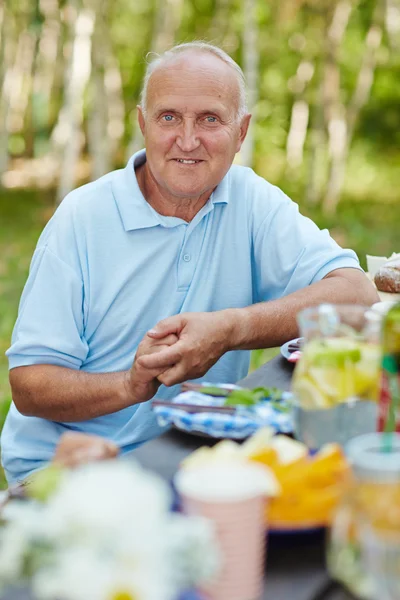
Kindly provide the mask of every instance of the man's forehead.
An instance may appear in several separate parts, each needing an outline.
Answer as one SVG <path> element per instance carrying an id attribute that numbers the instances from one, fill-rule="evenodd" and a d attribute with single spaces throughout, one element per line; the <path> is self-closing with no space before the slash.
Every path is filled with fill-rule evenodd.
<path id="1" fill-rule="evenodd" d="M 148 85 L 147 99 L 148 105 L 153 104 L 152 108 L 168 99 L 179 102 L 179 97 L 183 100 L 187 99 L 187 103 L 192 104 L 192 98 L 203 99 L 207 104 L 214 98 L 214 103 L 220 104 L 220 109 L 233 104 L 239 95 L 239 85 L 232 68 L 217 57 L 211 55 L 187 54 L 176 58 L 161 65 L 153 72 Z"/>

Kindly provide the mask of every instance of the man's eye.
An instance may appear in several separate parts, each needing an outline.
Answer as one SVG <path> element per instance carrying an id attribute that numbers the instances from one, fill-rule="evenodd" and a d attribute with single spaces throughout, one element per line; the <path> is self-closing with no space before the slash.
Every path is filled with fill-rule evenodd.
<path id="1" fill-rule="evenodd" d="M 165 121 L 170 122 L 174 119 L 173 115 L 165 115 L 162 117 Z"/>
<path id="2" fill-rule="evenodd" d="M 216 117 L 212 116 L 207 116 L 206 119 L 207 122 L 212 123 L 216 123 L 217 121 Z"/>

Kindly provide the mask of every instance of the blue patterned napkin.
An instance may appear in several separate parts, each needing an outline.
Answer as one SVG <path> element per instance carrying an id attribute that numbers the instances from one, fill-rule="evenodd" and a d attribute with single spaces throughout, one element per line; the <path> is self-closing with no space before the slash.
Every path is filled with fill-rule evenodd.
<path id="1" fill-rule="evenodd" d="M 213 437 L 222 438 L 242 439 L 251 436 L 259 427 L 269 426 L 281 433 L 289 433 L 293 431 L 292 411 L 283 412 L 275 408 L 267 397 L 254 406 L 237 406 L 234 414 L 228 414 L 209 412 L 188 413 L 181 409 L 174 407 L 174 403 L 197 404 L 215 406 L 220 406 L 224 404 L 225 399 L 207 395 L 196 391 L 187 391 L 181 393 L 172 400 L 169 406 L 155 406 L 153 409 L 161 426 L 172 425 L 187 432 L 202 433 Z M 283 403 L 290 402 L 291 393 L 283 392 Z M 216 388 L 216 384 L 204 384 L 205 386 L 210 385 Z M 229 386 L 234 389 L 238 386 Z"/>

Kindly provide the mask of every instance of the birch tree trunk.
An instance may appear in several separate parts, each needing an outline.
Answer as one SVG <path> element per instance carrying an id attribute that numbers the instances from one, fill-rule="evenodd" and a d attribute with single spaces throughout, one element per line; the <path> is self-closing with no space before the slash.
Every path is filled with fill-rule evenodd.
<path id="1" fill-rule="evenodd" d="M 32 70 L 33 66 L 36 47 L 36 39 L 29 27 L 31 14 L 27 11 L 18 15 L 18 40 L 15 55 L 15 59 L 10 73 L 9 82 L 9 126 L 10 132 L 15 133 L 23 132 L 26 112 L 30 95 Z"/>
<path id="2" fill-rule="evenodd" d="M 29 158 L 34 156 L 36 120 L 35 106 L 37 97 L 34 82 L 38 64 L 39 46 L 43 19 L 40 11 L 39 0 L 34 1 L 30 18 L 29 31 L 31 38 L 32 51 L 29 62 L 29 69 L 26 75 L 27 80 L 25 90 L 27 106 L 26 107 L 24 132 L 25 142 L 25 153 Z"/>
<path id="3" fill-rule="evenodd" d="M 66 80 L 65 101 L 60 113 L 59 120 L 54 131 L 54 140 L 58 148 L 62 152 L 60 177 L 56 200 L 58 204 L 68 192 L 72 190 L 75 184 L 75 176 L 83 140 L 82 124 L 83 120 L 83 96 L 91 71 L 91 50 L 92 36 L 95 20 L 95 15 L 90 9 L 81 7 L 77 0 L 71 1 L 71 8 L 75 9 L 76 19 L 72 24 L 71 31 L 73 39 L 68 74 Z"/>
<path id="4" fill-rule="evenodd" d="M 256 122 L 256 108 L 258 100 L 259 57 L 258 46 L 258 28 L 256 16 L 256 4 L 255 0 L 244 0 L 243 5 L 243 69 L 246 80 L 248 93 L 248 108 L 253 114 L 246 137 L 242 146 L 240 154 L 240 162 L 245 166 L 251 167 L 253 163 L 254 143 L 254 134 Z"/>
<path id="5" fill-rule="evenodd" d="M 400 49 L 400 0 L 386 0 L 385 23 L 386 29 L 388 33 L 389 41 L 392 48 L 397 51 Z"/>
<path id="6" fill-rule="evenodd" d="M 36 124 L 40 127 L 49 127 L 51 120 L 51 100 L 57 69 L 59 65 L 57 59 L 59 46 L 63 46 L 60 42 L 61 30 L 60 13 L 57 0 L 48 0 L 41 5 L 44 19 L 41 33 L 39 47 L 39 53 L 37 59 L 37 66 L 34 73 L 33 88 L 33 103 L 40 102 L 41 107 L 40 116 L 35 114 Z"/>
<path id="7" fill-rule="evenodd" d="M 88 143 L 92 164 L 92 180 L 99 178 L 109 170 L 110 163 L 108 130 L 107 125 L 107 109 L 105 85 L 105 68 L 107 56 L 107 48 L 109 44 L 108 36 L 107 17 L 109 6 L 108 0 L 97 0 L 95 4 L 91 2 L 91 9 L 96 11 L 96 19 L 94 27 L 91 57 L 92 63 L 92 73 L 90 85 L 90 109 L 88 119 Z"/>
<path id="8" fill-rule="evenodd" d="M 155 16 L 153 34 L 149 50 L 158 54 L 162 53 L 174 44 L 176 34 L 180 26 L 182 15 L 183 0 L 155 0 Z M 127 151 L 127 159 L 142 147 L 143 143 L 143 138 L 139 127 L 135 119 L 132 136 Z"/>
<path id="9" fill-rule="evenodd" d="M 369 98 L 373 82 L 377 56 L 377 52 L 380 46 L 382 38 L 382 4 L 378 1 L 371 25 L 366 36 L 364 53 L 354 92 L 343 118 L 334 126 L 338 129 L 331 148 L 332 158 L 327 189 L 323 205 L 323 209 L 326 214 L 331 214 L 335 212 L 344 183 L 347 159 L 356 124 L 362 109 L 366 104 Z"/>
<path id="10" fill-rule="evenodd" d="M 294 94 L 294 100 L 291 113 L 289 132 L 287 137 L 286 150 L 287 165 L 292 172 L 296 169 L 303 163 L 304 146 L 307 134 L 309 119 L 309 105 L 306 99 L 305 93 L 308 84 L 312 79 L 314 72 L 314 66 L 310 61 L 303 59 L 298 68 L 295 76 L 289 84 Z"/>

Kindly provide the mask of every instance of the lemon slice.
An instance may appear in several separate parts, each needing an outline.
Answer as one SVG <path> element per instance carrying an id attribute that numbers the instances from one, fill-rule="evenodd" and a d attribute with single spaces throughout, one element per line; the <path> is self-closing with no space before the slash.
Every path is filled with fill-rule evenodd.
<path id="1" fill-rule="evenodd" d="M 241 449 L 241 455 L 245 457 L 250 457 L 258 453 L 263 451 L 267 447 L 269 447 L 272 438 L 275 432 L 272 427 L 262 427 L 255 432 L 251 437 L 242 444 Z"/>
<path id="2" fill-rule="evenodd" d="M 308 449 L 306 445 L 301 442 L 294 440 L 283 435 L 277 435 L 272 440 L 270 444 L 273 449 L 277 452 L 280 465 L 286 465 L 297 462 L 302 459 L 308 456 Z"/>
<path id="3" fill-rule="evenodd" d="M 348 363 L 357 363 L 361 358 L 361 351 L 360 344 L 355 340 L 340 338 L 328 338 L 321 341 L 310 342 L 305 349 L 305 354 L 307 357 L 307 361 L 315 366 L 340 368 L 344 366 Z"/>
<path id="4" fill-rule="evenodd" d="M 355 369 L 352 363 L 344 367 L 335 369 L 323 367 L 309 367 L 309 375 L 313 383 L 315 383 L 321 392 L 329 396 L 330 400 L 338 402 L 356 394 Z"/>
<path id="5" fill-rule="evenodd" d="M 379 380 L 379 373 L 381 354 L 379 346 L 372 344 L 363 344 L 361 350 L 361 359 L 355 366 L 354 376 L 355 394 L 361 396 L 368 394 L 372 399 L 376 397 Z"/>
<path id="6" fill-rule="evenodd" d="M 310 379 L 304 377 L 296 382 L 293 389 L 300 402 L 300 406 L 305 409 L 320 409 L 329 408 L 331 404 L 329 397 L 322 392 Z"/>

